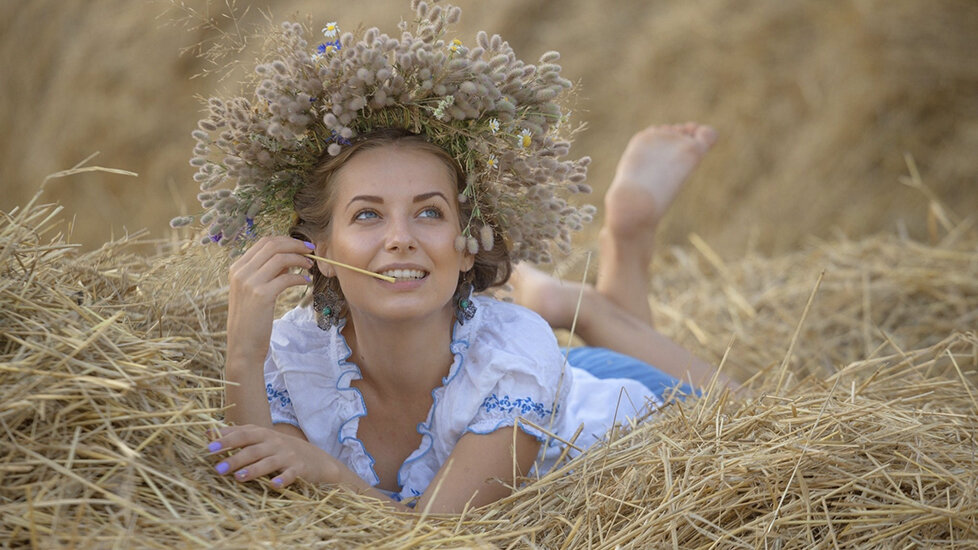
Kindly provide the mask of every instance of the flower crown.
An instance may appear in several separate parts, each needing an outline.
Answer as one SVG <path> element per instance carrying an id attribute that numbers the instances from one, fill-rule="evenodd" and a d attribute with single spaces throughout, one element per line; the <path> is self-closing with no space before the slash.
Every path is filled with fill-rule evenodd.
<path id="1" fill-rule="evenodd" d="M 301 24 L 286 22 L 273 32 L 270 51 L 256 68 L 254 101 L 244 97 L 209 99 L 209 117 L 201 120 L 192 135 L 197 142 L 190 163 L 199 169 L 193 178 L 200 183 L 201 223 L 210 226 L 203 243 L 218 242 L 241 250 L 253 236 L 283 232 L 294 222 L 293 196 L 305 184 L 324 152 L 334 157 L 357 136 L 386 127 L 403 128 L 422 135 L 455 158 L 468 176 L 458 201 L 472 203 L 471 213 L 455 246 L 473 253 L 493 247 L 493 232 L 500 232 L 514 261 L 550 262 L 552 243 L 563 253 L 569 253 L 571 233 L 592 220 L 596 208 L 568 204 L 568 194 L 591 192 L 585 181 L 588 156 L 575 161 L 560 160 L 569 153 L 571 136 L 559 101 L 573 86 L 561 75 L 557 52 L 545 52 L 538 65 L 525 64 L 499 36 L 479 31 L 475 48 L 443 39 L 448 26 L 457 22 L 462 11 L 457 7 L 415 0 L 411 4 L 418 17 L 413 35 L 402 21 L 400 38 L 393 38 L 373 28 L 359 34 L 340 33 L 335 21 L 321 29 L 327 41 L 310 50 Z M 173 228 L 193 222 L 192 216 L 172 219 Z"/>

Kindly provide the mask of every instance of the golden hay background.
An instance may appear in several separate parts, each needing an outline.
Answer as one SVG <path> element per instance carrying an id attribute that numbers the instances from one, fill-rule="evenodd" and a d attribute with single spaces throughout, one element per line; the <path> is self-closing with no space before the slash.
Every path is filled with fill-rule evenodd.
<path id="1" fill-rule="evenodd" d="M 599 202 L 621 148 L 633 132 L 650 123 L 696 120 L 717 125 L 723 137 L 667 219 L 662 239 L 682 243 L 695 230 L 725 257 L 735 257 L 751 246 L 770 253 L 796 249 L 808 235 L 830 236 L 836 227 L 853 237 L 906 225 L 911 235 L 924 235 L 924 218 L 915 215 L 920 196 L 897 182 L 907 171 L 904 154 L 914 157 L 927 184 L 962 213 L 978 209 L 978 62 L 978 4 L 968 0 L 727 1 L 573 0 L 464 0 L 458 37 L 471 43 L 478 28 L 502 34 L 523 58 L 534 59 L 549 48 L 561 51 L 566 76 L 582 84 L 578 117 L 591 125 L 573 151 L 595 157 L 590 176 Z M 166 0 L 13 0 L 0 3 L 0 61 L 4 80 L 0 116 L 0 210 L 26 203 L 43 177 L 101 150 L 97 163 L 140 173 L 138 180 L 84 176 L 51 184 L 46 198 L 62 203 L 76 219 L 73 241 L 92 249 L 114 235 L 147 227 L 158 238 L 180 206 L 194 208 L 196 191 L 187 162 L 200 106 L 194 95 L 206 96 L 234 81 L 191 77 L 215 67 L 180 50 L 199 42 L 210 44 L 219 35 L 213 28 L 189 32 L 179 20 L 186 13 Z M 408 1 L 293 0 L 237 2 L 236 13 L 252 7 L 234 26 L 222 1 L 188 0 L 185 4 L 212 17 L 220 31 L 231 34 L 263 22 L 258 10 L 270 8 L 276 21 L 301 13 L 351 29 L 362 22 L 393 32 L 397 21 L 409 16 Z M 249 61 L 247 51 L 225 59 Z M 592 232 L 578 239 L 585 246 L 593 240 Z"/>
<path id="2" fill-rule="evenodd" d="M 978 66 L 974 62 L 978 6 L 968 1 L 724 2 L 463 1 L 463 39 L 479 28 L 503 34 L 526 58 L 559 48 L 568 76 L 583 82 L 581 117 L 591 123 L 576 151 L 596 157 L 591 178 L 599 195 L 628 136 L 646 123 L 695 119 L 714 123 L 724 136 L 670 214 L 657 258 L 650 302 L 661 330 L 742 379 L 753 376 L 752 391 L 739 397 L 717 392 L 670 407 L 648 423 L 616 432 L 607 445 L 486 509 L 446 518 L 393 515 L 369 500 L 301 485 L 283 496 L 261 484 L 242 486 L 213 474 L 202 452 L 206 429 L 219 423 L 226 295 L 197 248 L 181 249 L 164 225 L 180 206 L 191 207 L 196 191 L 186 164 L 198 105 L 192 96 L 225 86 L 216 77 L 189 79 L 208 68 L 201 59 L 176 54 L 183 47 L 214 38 L 213 29 L 187 33 L 168 2 L 0 2 L 0 65 L 4 70 L 4 99 L 0 107 L 0 306 L 0 546 L 242 547 L 320 544 L 325 547 L 691 548 L 978 547 L 978 237 L 975 226 L 978 131 Z M 406 3 L 294 1 L 275 2 L 276 20 L 298 9 L 346 26 L 364 19 L 389 29 L 407 13 Z M 28 203 L 44 176 L 73 165 L 98 149 L 96 164 L 133 170 L 139 179 L 95 171 L 49 181 L 40 202 L 59 201 L 65 208 Z M 106 242 L 123 229 L 150 228 L 150 236 Z M 254 8 L 240 23 L 260 21 Z M 216 13 L 222 30 L 234 28 Z"/>

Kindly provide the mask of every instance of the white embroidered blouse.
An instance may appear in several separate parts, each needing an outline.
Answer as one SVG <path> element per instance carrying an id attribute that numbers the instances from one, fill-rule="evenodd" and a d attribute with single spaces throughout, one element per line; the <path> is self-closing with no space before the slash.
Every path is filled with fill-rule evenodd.
<path id="1" fill-rule="evenodd" d="M 526 308 L 485 297 L 472 297 L 477 309 L 473 319 L 454 326 L 451 347 L 454 360 L 441 386 L 432 390 L 433 403 L 424 422 L 417 425 L 423 441 L 398 469 L 399 493 L 389 495 L 397 501 L 421 495 L 460 439 L 466 433 L 486 434 L 514 424 L 543 443 L 534 469 L 541 474 L 551 470 L 562 451 L 561 443 L 545 434 L 537 425 L 568 441 L 582 423 L 584 427 L 574 444 L 583 449 L 602 438 L 615 421 L 643 413 L 649 399 L 658 405 L 657 398 L 641 383 L 628 379 L 598 379 L 584 370 L 565 366 L 564 357 L 548 324 L 536 314 Z M 350 383 L 361 378 L 359 367 L 347 360 L 351 352 L 338 326 L 324 332 L 318 328 L 312 308 L 299 306 L 275 321 L 264 371 L 266 390 L 273 423 L 288 423 L 299 427 L 310 441 L 338 459 L 373 487 L 380 481 L 372 466 L 374 461 L 357 436 L 359 418 L 368 414 L 361 393 Z"/>

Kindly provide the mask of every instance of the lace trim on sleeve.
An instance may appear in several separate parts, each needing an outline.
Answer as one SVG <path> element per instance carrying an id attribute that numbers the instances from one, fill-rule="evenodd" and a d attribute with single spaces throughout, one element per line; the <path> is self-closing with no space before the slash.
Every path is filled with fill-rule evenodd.
<path id="1" fill-rule="evenodd" d="M 500 396 L 496 393 L 492 393 L 484 399 L 480 410 L 465 431 L 482 435 L 494 432 L 499 429 L 517 424 L 520 430 L 534 437 L 539 441 L 545 440 L 548 436 L 538 429 L 520 420 L 525 419 L 545 428 L 550 422 L 551 417 L 555 410 L 529 396 L 513 397 L 507 394 Z M 559 411 L 559 405 L 555 408 Z"/>
<path id="2" fill-rule="evenodd" d="M 270 383 L 266 385 L 266 392 L 273 424 L 280 423 L 286 423 L 294 426 L 299 427 L 298 419 L 295 414 L 291 399 L 286 388 L 276 388 Z"/>

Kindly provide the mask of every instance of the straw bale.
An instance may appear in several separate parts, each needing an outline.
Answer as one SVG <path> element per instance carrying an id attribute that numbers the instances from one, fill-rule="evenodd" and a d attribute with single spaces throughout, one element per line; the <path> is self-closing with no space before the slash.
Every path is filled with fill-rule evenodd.
<path id="1" fill-rule="evenodd" d="M 723 263 L 699 239 L 658 259 L 652 306 L 661 328 L 741 376 L 756 374 L 747 391 L 736 395 L 710 388 L 700 397 L 674 402 L 645 420 L 617 427 L 603 443 L 498 503 L 457 516 L 434 517 L 391 513 L 373 500 L 339 490 L 299 485 L 279 494 L 264 483 L 241 484 L 214 474 L 203 451 L 209 429 L 222 423 L 221 363 L 226 293 L 197 248 L 177 247 L 150 258 L 134 253 L 140 236 L 111 242 L 92 252 L 81 253 L 58 233 L 58 206 L 30 204 L 0 217 L 0 540 L 12 547 L 280 547 L 297 544 L 330 547 L 644 548 L 649 547 L 746 548 L 978 546 L 978 443 L 978 336 L 973 332 L 978 311 L 978 238 L 967 232 L 954 233 L 932 246 L 886 236 L 816 243 L 801 253 Z"/>

